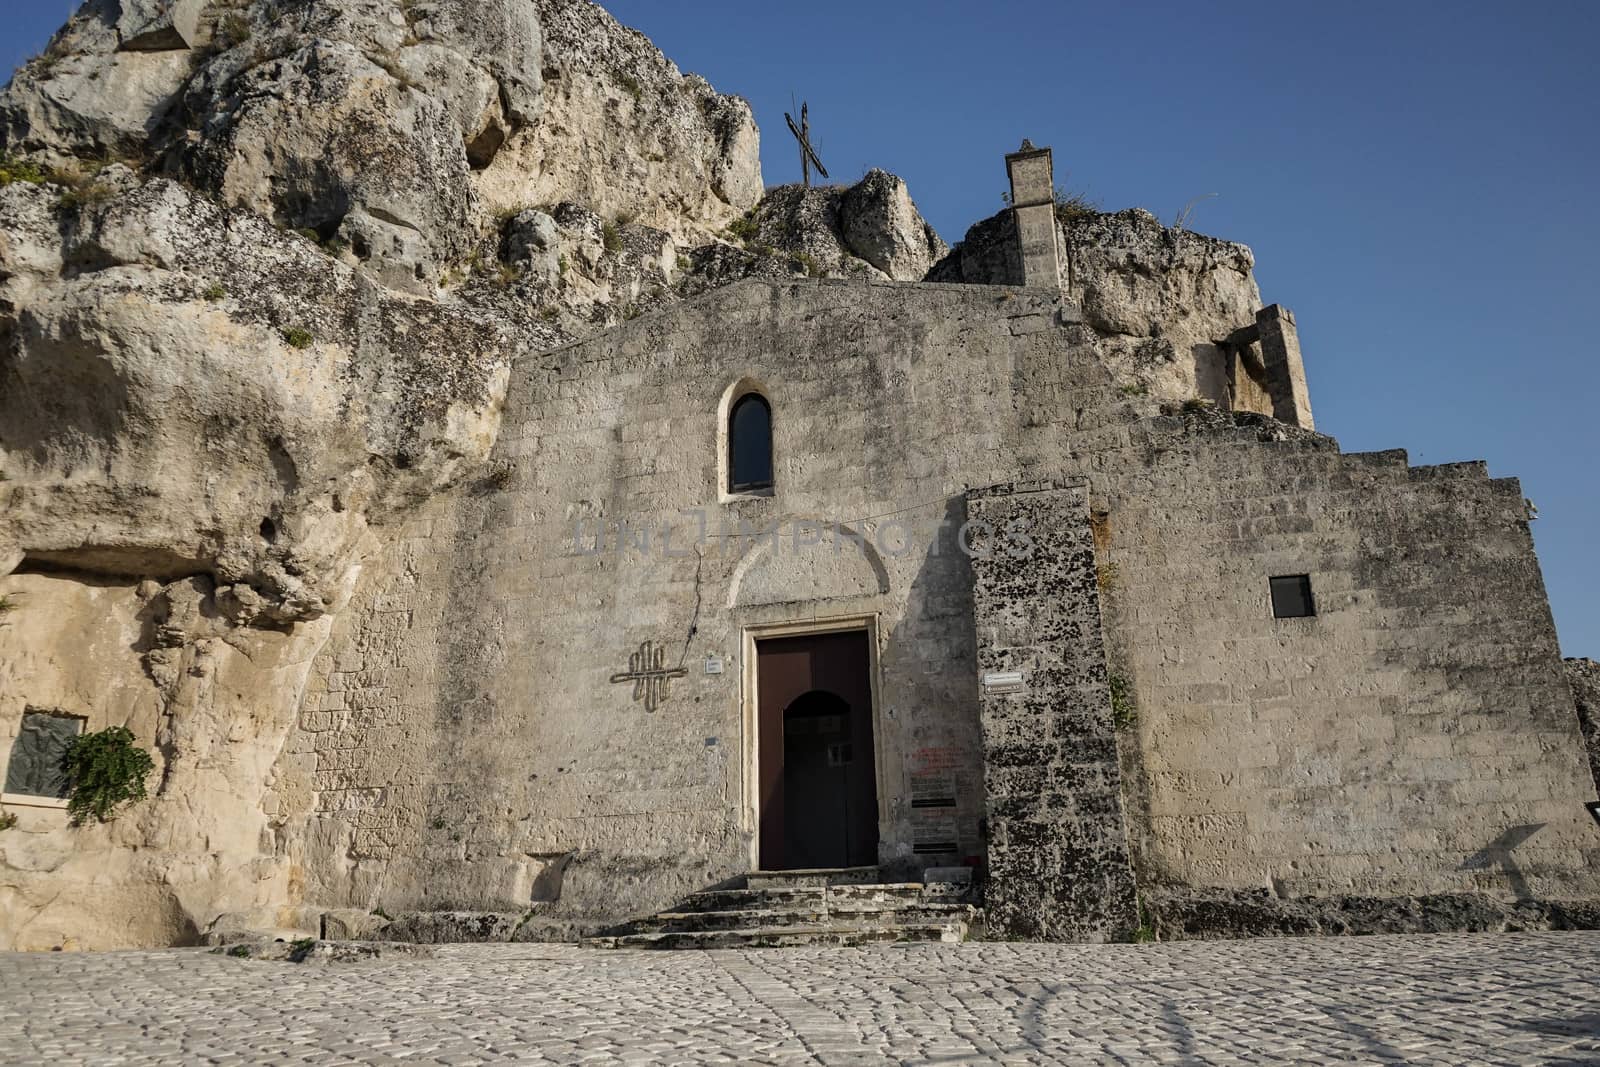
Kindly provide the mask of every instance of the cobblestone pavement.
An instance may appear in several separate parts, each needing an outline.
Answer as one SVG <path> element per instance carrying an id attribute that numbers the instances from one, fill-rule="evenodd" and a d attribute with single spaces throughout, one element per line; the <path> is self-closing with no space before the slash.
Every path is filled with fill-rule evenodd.
<path id="1" fill-rule="evenodd" d="M 190 950 L 108 954 L 0 956 L 0 1059 L 7 1063 L 478 1063 L 504 1060 L 615 1063 L 1266 1063 L 1600 1064 L 1600 934 L 1567 933 L 1090 947 L 986 944 L 688 953 L 608 952 L 542 945 L 444 947 L 436 959 L 316 967 L 233 959 Z"/>

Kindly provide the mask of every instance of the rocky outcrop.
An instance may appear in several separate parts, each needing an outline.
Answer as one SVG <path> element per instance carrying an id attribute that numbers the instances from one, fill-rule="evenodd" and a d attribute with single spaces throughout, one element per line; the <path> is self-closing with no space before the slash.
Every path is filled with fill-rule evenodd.
<path id="1" fill-rule="evenodd" d="M 201 573 L 238 590 L 240 622 L 308 620 L 335 608 L 344 575 L 362 555 L 369 529 L 451 483 L 485 457 L 494 439 L 507 364 L 525 343 L 461 305 L 419 304 L 397 296 L 303 237 L 278 231 L 259 216 L 227 210 L 170 181 L 141 182 L 118 168 L 91 186 L 101 203 L 64 208 L 60 188 L 19 182 L 0 190 L 0 214 L 8 238 L 0 253 L 5 313 L 0 318 L 0 463 L 0 544 L 39 564 L 98 574 L 169 579 Z"/>
<path id="2" fill-rule="evenodd" d="M 1231 357 L 1222 344 L 1235 331 L 1252 323 L 1262 300 L 1253 277 L 1254 256 L 1247 246 L 1163 226 L 1155 216 L 1139 208 L 1114 213 L 1064 212 L 1058 221 L 1064 293 L 1081 307 L 1086 323 L 1100 335 L 1102 353 L 1119 375 L 1158 396 L 1205 398 L 1229 407 L 1233 399 Z M 928 281 L 985 284 L 1023 284 L 1013 214 L 1005 211 L 973 226 L 962 241 L 926 275 Z"/>
<path id="3" fill-rule="evenodd" d="M 919 213 L 902 178 L 875 169 L 853 186 L 808 187 L 791 184 L 771 189 L 756 208 L 730 228 L 729 235 L 740 240 L 748 251 L 786 261 L 794 271 L 815 276 L 872 278 L 905 281 L 920 280 L 949 249 Z"/>
<path id="4" fill-rule="evenodd" d="M 503 149 L 477 182 L 489 212 L 499 214 L 565 202 L 580 204 L 608 219 L 634 221 L 663 230 L 686 244 L 699 242 L 754 205 L 762 195 L 758 132 L 746 101 L 717 94 L 702 77 L 684 74 L 643 35 L 620 25 L 599 6 L 586 0 L 537 0 L 543 35 L 543 119 Z"/>
<path id="5" fill-rule="evenodd" d="M 607 218 L 645 223 L 697 244 L 757 202 L 761 189 L 756 129 L 748 105 L 678 71 L 645 37 L 622 27 L 588 0 L 380 0 L 354 5 L 321 0 L 289 5 L 267 0 L 198 9 L 190 0 L 90 0 L 52 42 L 46 55 L 24 67 L 0 96 L 0 148 L 62 163 L 73 158 L 137 160 L 146 172 L 172 174 L 230 205 L 341 244 L 387 286 L 427 295 L 512 213 L 564 202 L 579 203 Z"/>
<path id="6" fill-rule="evenodd" d="M 1567 677 L 1573 694 L 1591 769 L 1598 791 L 1600 791 L 1600 664 L 1590 659 L 1570 659 L 1565 661 Z"/>

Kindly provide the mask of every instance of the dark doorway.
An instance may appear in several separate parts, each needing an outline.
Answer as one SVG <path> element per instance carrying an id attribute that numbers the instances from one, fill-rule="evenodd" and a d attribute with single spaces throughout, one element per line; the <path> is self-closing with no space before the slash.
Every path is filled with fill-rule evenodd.
<path id="1" fill-rule="evenodd" d="M 878 822 L 868 633 L 856 631 L 760 641 L 757 646 L 758 762 L 761 869 L 769 871 L 870 866 L 878 861 Z"/>

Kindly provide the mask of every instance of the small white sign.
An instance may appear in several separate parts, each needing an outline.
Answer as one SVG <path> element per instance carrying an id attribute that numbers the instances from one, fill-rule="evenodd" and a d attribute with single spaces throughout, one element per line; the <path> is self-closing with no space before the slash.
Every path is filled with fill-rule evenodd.
<path id="1" fill-rule="evenodd" d="M 724 664 L 722 659 L 717 656 L 707 656 L 704 663 L 704 673 L 707 675 L 720 675 L 724 673 Z"/>
<path id="2" fill-rule="evenodd" d="M 994 693 L 1018 692 L 1026 688 L 1023 672 L 988 672 L 983 677 L 983 685 L 986 691 Z"/>

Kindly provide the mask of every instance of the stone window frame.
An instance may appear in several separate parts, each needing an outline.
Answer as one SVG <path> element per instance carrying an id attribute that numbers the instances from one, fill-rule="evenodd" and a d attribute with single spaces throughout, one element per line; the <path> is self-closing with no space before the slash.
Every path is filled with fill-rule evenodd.
<path id="1" fill-rule="evenodd" d="M 21 734 L 22 723 L 28 715 L 41 715 L 74 720 L 79 724 L 79 737 L 89 730 L 90 716 L 61 709 L 27 706 L 16 721 L 13 732 L 3 739 L 5 744 L 4 756 L 0 763 L 0 790 L 4 787 L 9 771 L 11 754 Z M 69 799 L 38 795 L 0 791 L 0 805 L 6 808 L 27 808 L 64 811 L 69 807 Z"/>
<path id="2" fill-rule="evenodd" d="M 775 496 L 779 453 L 779 406 L 772 391 L 759 379 L 745 375 L 725 389 L 719 404 L 716 443 L 718 457 L 717 472 L 717 486 L 720 502 L 725 503 L 742 500 L 770 498 Z M 766 485 L 734 489 L 732 479 L 732 457 L 731 422 L 736 406 L 751 396 L 758 396 L 767 408 L 772 451 L 772 481 Z"/>
<path id="3" fill-rule="evenodd" d="M 1280 621 L 1314 619 L 1319 617 L 1319 613 L 1313 578 L 1309 572 L 1292 574 L 1274 575 L 1269 577 L 1269 605 L 1274 619 Z M 1288 614 L 1280 612 L 1280 600 L 1279 591 L 1281 583 L 1299 582 L 1296 594 L 1302 601 L 1307 611 Z"/>

